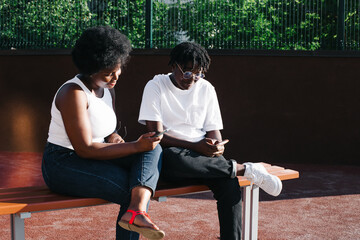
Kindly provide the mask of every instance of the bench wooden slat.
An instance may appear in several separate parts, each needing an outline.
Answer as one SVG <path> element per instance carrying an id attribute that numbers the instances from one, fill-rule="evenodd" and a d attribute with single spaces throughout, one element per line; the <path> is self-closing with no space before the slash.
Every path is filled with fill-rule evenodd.
<path id="1" fill-rule="evenodd" d="M 107 201 L 102 199 L 96 198 L 74 198 L 73 197 L 66 199 L 52 198 L 42 199 L 46 201 L 40 202 L 37 201 L 28 203 L 27 206 L 23 208 L 20 212 L 31 212 L 44 211 L 62 209 L 81 207 L 100 205 L 110 203 Z"/>
<path id="2" fill-rule="evenodd" d="M 44 189 L 44 186 L 42 185 L 40 186 L 23 187 L 9 188 L 0 188 L 0 195 L 2 194 L 6 194 L 12 192 L 28 192 L 26 191 L 30 192 L 32 191 Z"/>
<path id="3" fill-rule="evenodd" d="M 0 215 L 5 215 L 14 213 L 18 212 L 26 206 L 28 204 L 14 203 L 0 202 Z"/>
<path id="4" fill-rule="evenodd" d="M 287 180 L 299 178 L 299 172 L 297 171 L 292 170 L 288 169 L 285 169 L 275 175 L 281 179 L 279 180 Z"/>
<path id="5" fill-rule="evenodd" d="M 45 186 L 44 185 L 42 189 L 40 189 L 29 191 L 18 191 L 14 193 L 4 194 L 4 193 L 0 195 L 0 201 L 10 201 L 18 199 L 24 199 L 24 202 L 26 199 L 30 199 L 35 197 L 38 198 L 46 197 L 50 195 L 55 195 L 55 193 L 50 192 L 48 188 Z"/>

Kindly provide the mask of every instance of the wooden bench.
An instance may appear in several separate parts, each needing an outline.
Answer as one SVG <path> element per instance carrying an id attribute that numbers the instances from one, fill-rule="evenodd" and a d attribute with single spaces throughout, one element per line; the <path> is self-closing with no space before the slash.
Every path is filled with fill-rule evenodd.
<path id="1" fill-rule="evenodd" d="M 30 218 L 32 213 L 80 207 L 92 206 L 110 203 L 104 200 L 95 198 L 82 198 L 60 195 L 52 192 L 44 185 L 42 186 L 32 186 L 12 188 L 4 188 L 0 185 L 0 215 L 11 215 L 11 238 L 14 240 L 21 240 L 25 239 L 25 226 L 24 219 Z M 243 239 L 257 239 L 258 225 L 259 189 L 256 185 L 250 186 L 250 182 L 243 177 L 238 177 L 240 186 L 242 187 L 243 211 Z M 195 185 L 189 184 L 177 185 L 170 183 L 159 182 L 154 198 L 155 200 L 164 201 L 168 196 L 188 194 L 209 190 L 205 185 Z M 282 181 L 292 179 L 298 178 L 299 174 L 297 171 L 263 163 L 269 172 L 279 177 Z"/>

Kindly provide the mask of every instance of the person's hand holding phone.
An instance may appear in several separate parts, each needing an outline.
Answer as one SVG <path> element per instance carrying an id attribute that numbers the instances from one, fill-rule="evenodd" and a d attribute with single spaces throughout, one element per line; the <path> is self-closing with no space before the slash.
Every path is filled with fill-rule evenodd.
<path id="1" fill-rule="evenodd" d="M 230 141 L 227 139 L 224 140 L 220 142 L 218 140 L 210 138 L 206 138 L 203 140 L 205 140 L 208 147 L 208 151 L 212 151 L 209 153 L 205 154 L 205 155 L 214 157 L 215 156 L 219 156 L 223 154 L 225 149 L 224 145 Z"/>
<path id="2" fill-rule="evenodd" d="M 217 152 L 214 153 L 215 156 L 218 156 L 223 155 L 225 148 L 225 143 L 226 145 L 229 141 L 230 140 L 226 139 L 220 142 L 216 141 L 214 145 L 217 147 Z"/>
<path id="3" fill-rule="evenodd" d="M 168 131 L 170 130 L 168 129 L 166 129 L 163 131 L 155 133 L 152 137 L 160 137 L 161 136 Z"/>
<path id="4" fill-rule="evenodd" d="M 153 137 L 154 133 L 155 132 L 147 132 L 149 133 L 142 134 L 138 139 L 136 142 L 137 149 L 139 149 L 139 152 L 150 151 L 154 149 L 155 149 L 156 145 L 158 145 L 160 142 L 161 138 L 159 137 Z"/>
<path id="5" fill-rule="evenodd" d="M 225 149 L 224 145 L 228 143 L 229 141 L 230 140 L 226 139 L 220 142 L 216 142 L 215 145 L 217 148 L 217 152 L 214 153 L 215 156 L 218 156 L 223 155 Z"/>

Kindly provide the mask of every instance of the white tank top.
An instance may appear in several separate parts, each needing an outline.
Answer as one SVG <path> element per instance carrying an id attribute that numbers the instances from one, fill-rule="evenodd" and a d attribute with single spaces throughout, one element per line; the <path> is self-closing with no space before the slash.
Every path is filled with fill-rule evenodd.
<path id="1" fill-rule="evenodd" d="M 79 85 L 86 94 L 88 103 L 88 108 L 87 110 L 91 126 L 93 142 L 105 142 L 104 138 L 114 132 L 116 127 L 116 117 L 115 113 L 113 109 L 112 98 L 109 89 L 104 89 L 104 94 L 102 98 L 98 98 L 93 94 L 90 91 L 77 76 L 70 80 L 69 80 L 62 85 L 56 93 L 52 103 L 51 112 L 51 120 L 48 135 L 48 142 L 67 148 L 74 149 L 65 130 L 63 120 L 60 112 L 57 108 L 55 104 L 55 100 L 58 92 L 64 84 L 73 83 Z"/>

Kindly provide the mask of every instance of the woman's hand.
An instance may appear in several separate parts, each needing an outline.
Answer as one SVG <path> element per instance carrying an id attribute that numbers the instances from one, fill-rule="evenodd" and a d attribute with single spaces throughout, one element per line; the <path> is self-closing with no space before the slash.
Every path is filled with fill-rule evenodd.
<path id="1" fill-rule="evenodd" d="M 140 152 L 150 151 L 154 149 L 160 142 L 162 138 L 162 136 L 157 137 L 153 137 L 155 134 L 155 132 L 150 132 L 142 135 L 141 135 L 135 143 L 137 148 L 139 151 Z"/>
<path id="2" fill-rule="evenodd" d="M 116 133 L 114 133 L 110 134 L 106 139 L 106 142 L 109 143 L 123 143 L 125 142 L 120 135 Z"/>

